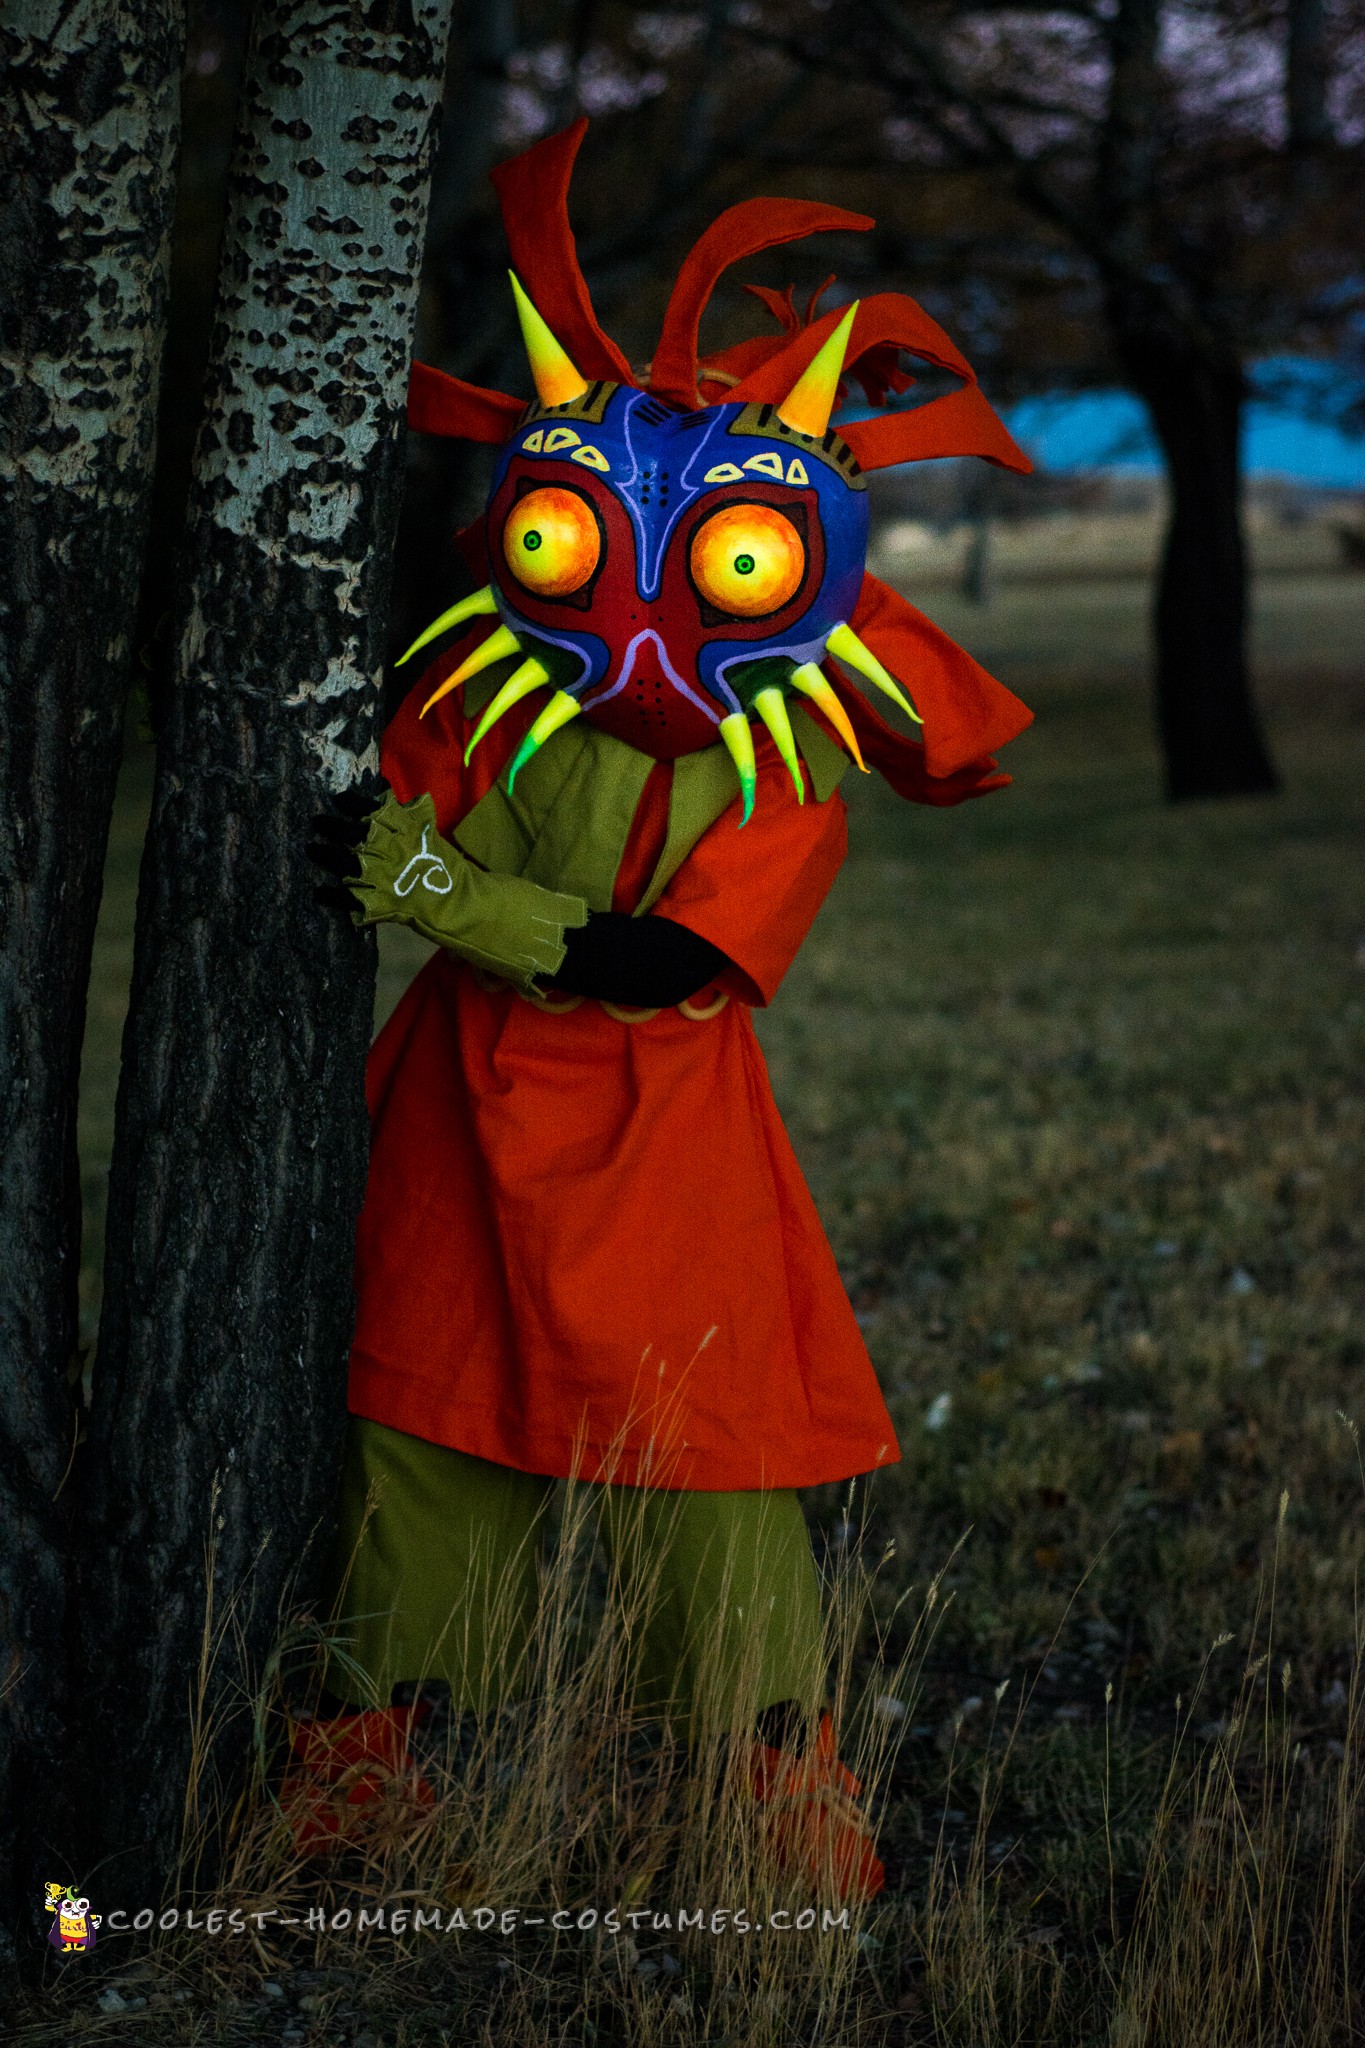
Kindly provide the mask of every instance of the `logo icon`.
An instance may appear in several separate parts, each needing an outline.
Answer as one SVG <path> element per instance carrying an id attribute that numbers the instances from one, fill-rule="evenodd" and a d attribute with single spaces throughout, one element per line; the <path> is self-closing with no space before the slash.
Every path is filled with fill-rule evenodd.
<path id="1" fill-rule="evenodd" d="M 55 1916 L 48 1938 L 49 1945 L 63 1954 L 84 1953 L 94 1947 L 101 1916 L 89 1912 L 89 1899 L 77 1896 L 73 1886 L 48 1883 L 46 1887 L 45 1910 Z"/>

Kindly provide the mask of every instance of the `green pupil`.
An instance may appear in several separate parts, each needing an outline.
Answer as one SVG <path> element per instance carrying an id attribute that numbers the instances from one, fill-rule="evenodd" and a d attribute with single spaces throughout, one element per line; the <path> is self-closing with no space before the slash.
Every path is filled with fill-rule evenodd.
<path id="1" fill-rule="evenodd" d="M 536 552 L 542 545 L 542 536 L 539 531 L 533 529 L 527 532 L 523 540 L 523 546 L 527 552 Z"/>
<path id="2" fill-rule="evenodd" d="M 753 556 L 748 553 L 741 553 L 734 560 L 734 570 L 741 575 L 748 575 L 754 571 L 756 564 Z"/>

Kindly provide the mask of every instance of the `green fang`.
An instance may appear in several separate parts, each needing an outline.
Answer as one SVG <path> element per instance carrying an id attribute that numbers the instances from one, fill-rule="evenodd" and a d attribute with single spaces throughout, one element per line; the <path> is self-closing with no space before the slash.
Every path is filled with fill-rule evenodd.
<path id="1" fill-rule="evenodd" d="M 756 783 L 756 772 L 754 750 L 747 714 L 741 711 L 729 715 L 720 722 L 720 736 L 732 759 L 739 779 L 744 805 L 741 827 L 748 822 L 753 812 Z"/>
<path id="2" fill-rule="evenodd" d="M 895 701 L 915 723 L 923 725 L 923 720 L 878 658 L 862 642 L 846 623 L 840 623 L 828 634 L 827 651 L 851 667 Z"/>
<path id="3" fill-rule="evenodd" d="M 474 750 L 493 725 L 510 709 L 528 695 L 549 683 L 549 675 L 543 663 L 531 656 L 518 667 L 487 706 L 465 751 L 464 760 L 467 767 Z"/>
<path id="4" fill-rule="evenodd" d="M 862 772 L 871 773 L 862 757 L 858 741 L 846 711 L 829 681 L 816 663 L 806 663 L 795 669 L 789 679 L 792 686 L 816 704 L 836 731 Z"/>
<path id="5" fill-rule="evenodd" d="M 424 716 L 440 700 L 475 674 L 505 658 L 522 653 L 521 645 L 513 632 L 504 625 L 499 625 L 438 688 L 427 701 L 420 715 Z"/>
<path id="6" fill-rule="evenodd" d="M 781 691 L 773 685 L 759 691 L 753 703 L 773 739 L 792 778 L 799 803 L 804 804 L 805 792 L 799 755 Z"/>
<path id="7" fill-rule="evenodd" d="M 567 691 L 559 689 L 544 708 L 524 738 L 508 770 L 507 793 L 511 794 L 519 771 L 531 757 L 554 734 L 579 714 L 581 707 L 577 700 Z"/>
<path id="8" fill-rule="evenodd" d="M 416 653 L 447 631 L 471 617 L 496 613 L 497 601 L 491 585 L 487 586 L 461 600 L 437 618 L 396 661 L 395 666 L 402 666 Z"/>

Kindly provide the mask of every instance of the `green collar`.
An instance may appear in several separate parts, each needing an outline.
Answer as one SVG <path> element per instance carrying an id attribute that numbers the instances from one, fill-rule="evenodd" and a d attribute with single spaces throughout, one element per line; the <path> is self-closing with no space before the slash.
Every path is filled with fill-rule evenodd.
<path id="1" fill-rule="evenodd" d="M 514 793 L 508 795 L 505 772 L 455 829 L 454 840 L 466 854 L 491 871 L 518 875 L 547 887 L 581 896 L 592 910 L 609 910 L 631 826 L 654 759 L 579 718 L 556 734 L 520 769 Z M 665 843 L 654 873 L 635 914 L 651 909 L 702 836 L 738 795 L 735 768 L 724 746 L 719 744 L 675 759 Z M 828 801 L 849 765 L 843 752 L 799 705 L 788 706 L 793 730 L 818 803 Z M 465 685 L 465 709 L 477 717 L 506 676 L 500 663 Z"/>

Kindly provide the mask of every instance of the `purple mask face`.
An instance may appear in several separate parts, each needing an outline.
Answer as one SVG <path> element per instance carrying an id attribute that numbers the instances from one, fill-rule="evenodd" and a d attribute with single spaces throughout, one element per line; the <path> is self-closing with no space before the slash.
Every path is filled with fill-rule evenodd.
<path id="1" fill-rule="evenodd" d="M 714 744 L 723 720 L 749 711 L 762 688 L 786 689 L 794 672 L 822 657 L 831 631 L 851 615 L 863 577 L 868 525 L 868 496 L 854 456 L 831 430 L 817 438 L 785 426 L 771 406 L 723 405 L 687 413 L 627 387 L 599 383 L 572 403 L 530 414 L 501 456 L 488 504 L 487 531 L 497 609 L 523 649 L 595 724 L 660 760 Z"/>
<path id="2" fill-rule="evenodd" d="M 757 784 L 750 714 L 768 727 L 803 802 L 805 783 L 785 700 L 798 695 L 816 704 L 856 759 L 861 757 L 847 714 L 818 664 L 828 650 L 914 713 L 897 684 L 848 626 L 863 582 L 869 505 L 857 459 L 828 425 L 857 308 L 850 308 L 779 403 L 729 403 L 688 411 L 633 387 L 582 378 L 513 279 L 539 401 L 519 421 L 499 460 L 484 522 L 493 580 L 420 635 L 408 655 L 471 616 L 497 613 L 501 622 L 428 700 L 425 710 L 481 669 L 516 653 L 521 662 L 483 711 L 469 751 L 512 706 L 548 685 L 553 691 L 509 764 L 508 790 L 528 757 L 578 715 L 661 761 L 723 742 L 738 774 L 748 821 Z"/>

